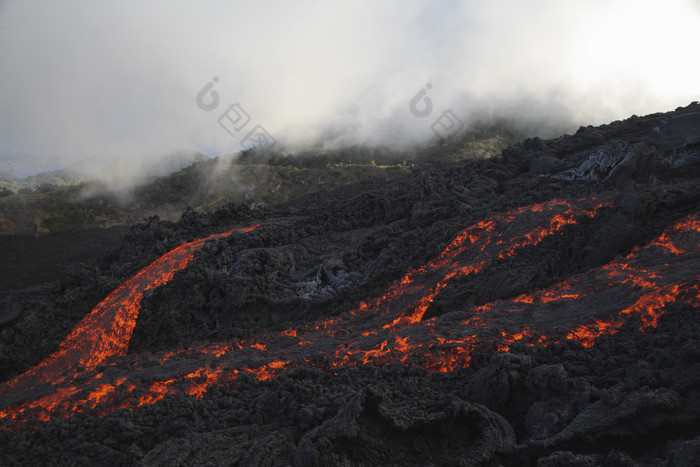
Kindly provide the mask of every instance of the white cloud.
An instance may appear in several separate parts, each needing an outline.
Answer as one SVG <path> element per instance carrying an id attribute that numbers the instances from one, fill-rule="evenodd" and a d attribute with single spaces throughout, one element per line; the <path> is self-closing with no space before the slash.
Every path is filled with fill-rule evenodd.
<path id="1" fill-rule="evenodd" d="M 233 139 L 216 121 L 229 104 L 238 102 L 252 117 L 248 128 L 260 123 L 278 140 L 292 143 L 311 140 L 331 130 L 348 141 L 392 144 L 431 136 L 430 121 L 450 107 L 466 121 L 481 112 L 508 112 L 527 119 L 594 123 L 673 108 L 699 98 L 700 64 L 694 55 L 700 42 L 700 10 L 694 1 L 600 1 L 577 2 L 545 0 L 423 1 L 269 1 L 259 2 L 199 1 L 62 1 L 14 0 L 0 5 L 0 140 L 11 147 L 60 155 L 66 163 L 89 158 L 103 160 L 153 158 L 180 148 L 202 148 L 222 152 L 237 151 L 240 140 Z M 416 119 L 408 110 L 408 101 L 428 82 L 435 112 L 427 119 Z M 220 106 L 207 113 L 195 106 L 195 94 L 216 75 Z"/>

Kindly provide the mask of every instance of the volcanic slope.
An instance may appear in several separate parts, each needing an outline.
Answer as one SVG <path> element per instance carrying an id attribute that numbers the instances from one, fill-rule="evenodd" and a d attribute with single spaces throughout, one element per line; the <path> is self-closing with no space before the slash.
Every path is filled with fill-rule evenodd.
<path id="1" fill-rule="evenodd" d="M 94 463 L 294 465 L 581 465 L 690 464 L 700 456 L 700 318 L 696 315 L 700 296 L 700 104 L 672 112 L 632 118 L 547 141 L 531 139 L 506 149 L 498 158 L 423 166 L 411 176 L 361 192 L 337 189 L 324 200 L 310 198 L 269 209 L 229 205 L 210 213 L 186 212 L 177 224 L 150 218 L 131 228 L 119 249 L 54 284 L 18 292 L 1 303 L 3 382 L 0 388 L 2 463 Z"/>

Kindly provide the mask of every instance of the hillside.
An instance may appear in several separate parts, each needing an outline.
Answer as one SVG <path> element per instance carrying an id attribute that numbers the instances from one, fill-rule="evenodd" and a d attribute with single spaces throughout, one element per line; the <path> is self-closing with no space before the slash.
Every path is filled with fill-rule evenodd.
<path id="1" fill-rule="evenodd" d="M 384 148 L 352 148 L 330 149 L 313 148 L 297 152 L 249 150 L 238 156 L 226 156 L 210 160 L 189 155 L 173 159 L 164 170 L 186 164 L 186 168 L 167 175 L 149 177 L 135 186 L 115 192 L 105 191 L 103 183 L 90 181 L 67 172 L 52 172 L 25 179 L 21 188 L 0 194 L 0 240 L 8 247 L 0 252 L 0 260 L 6 265 L 0 272 L 0 296 L 14 290 L 43 282 L 62 273 L 64 269 L 105 253 L 118 245 L 120 235 L 127 228 L 145 218 L 156 216 L 163 220 L 177 221 L 188 208 L 203 212 L 233 203 L 255 206 L 276 206 L 317 194 L 326 194 L 338 190 L 345 193 L 360 191 L 407 178 L 427 165 L 468 159 L 493 157 L 509 144 L 517 141 L 521 135 L 505 120 L 496 120 L 473 128 L 454 140 L 434 142 L 406 151 Z M 18 251 L 25 251 L 25 261 L 20 261 Z"/>
<path id="2" fill-rule="evenodd" d="M 177 209 L 185 199 L 191 207 L 170 220 L 152 216 L 133 225 L 112 251 L 41 286 L 18 291 L 0 301 L 0 433 L 4 447 L 0 464 L 32 464 L 44 461 L 81 464 L 410 465 L 691 465 L 700 451 L 700 318 L 700 103 L 671 112 L 631 118 L 548 140 L 529 138 L 486 158 L 504 142 L 498 139 L 453 142 L 401 154 L 353 148 L 338 161 L 332 153 L 294 159 L 285 154 L 249 153 L 230 166 L 209 160 L 135 190 L 135 209 Z"/>
<path id="3" fill-rule="evenodd" d="M 153 166 L 147 173 L 165 172 L 169 174 L 147 177 L 133 186 L 105 190 L 103 182 L 96 182 L 70 171 L 48 172 L 16 181 L 0 181 L 0 235 L 48 235 L 67 231 L 131 225 L 143 218 L 157 215 L 162 219 L 176 221 L 187 206 L 203 212 L 231 202 L 235 203 L 277 205 L 315 193 L 321 193 L 352 185 L 362 186 L 399 179 L 417 165 L 451 162 L 468 159 L 493 157 L 523 137 L 506 119 L 482 123 L 453 140 L 432 142 L 417 148 L 400 151 L 395 149 L 354 147 L 334 149 L 315 148 L 292 152 L 282 149 L 272 152 L 249 150 L 239 155 L 224 156 L 211 160 L 199 154 L 175 155 L 164 165 Z"/>

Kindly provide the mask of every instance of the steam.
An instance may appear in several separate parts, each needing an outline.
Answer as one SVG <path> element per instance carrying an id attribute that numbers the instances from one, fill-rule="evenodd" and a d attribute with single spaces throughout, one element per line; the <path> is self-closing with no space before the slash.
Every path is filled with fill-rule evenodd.
<path id="1" fill-rule="evenodd" d="M 373 1 L 235 2 L 113 1 L 74 0 L 61 2 L 15 0 L 0 5 L 0 138 L 1 158 L 31 154 L 65 165 L 78 164 L 103 175 L 105 165 L 125 168 L 118 175 L 120 185 L 130 179 L 130 171 L 138 171 L 174 151 L 193 148 L 209 155 L 237 152 L 249 132 L 258 126 L 281 145 L 302 145 L 324 138 L 342 144 L 407 144 L 435 137 L 434 123 L 448 109 L 466 126 L 487 115 L 505 115 L 518 119 L 529 131 L 546 136 L 575 129 L 582 124 L 597 124 L 638 114 L 669 110 L 698 99 L 700 88 L 700 63 L 691 56 L 700 39 L 700 9 L 696 0 L 566 2 L 547 0 L 437 2 L 397 0 Z M 228 131 L 218 120 L 233 103 L 245 112 L 248 123 L 239 131 Z M 202 110 L 195 97 L 209 82 L 220 99 L 215 109 Z M 433 111 L 420 119 L 409 108 L 409 101 L 424 89 Z"/>

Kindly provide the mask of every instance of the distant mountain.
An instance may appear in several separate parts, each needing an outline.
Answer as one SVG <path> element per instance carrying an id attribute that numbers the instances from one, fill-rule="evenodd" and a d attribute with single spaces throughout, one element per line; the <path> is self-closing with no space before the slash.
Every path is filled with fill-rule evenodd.
<path id="1" fill-rule="evenodd" d="M 76 164 L 70 167 L 56 170 L 50 170 L 42 171 L 36 174 L 23 177 L 19 174 L 35 171 L 22 164 L 6 160 L 0 161 L 0 193 L 3 189 L 17 192 L 21 189 L 36 189 L 43 185 L 64 186 L 73 186 L 83 184 L 94 180 L 91 176 L 86 174 L 91 170 L 85 170 L 93 165 L 89 163 Z M 137 176 L 162 176 L 177 172 L 192 165 L 209 159 L 210 158 L 196 151 L 179 151 L 163 158 L 156 159 L 152 162 L 147 162 Z M 109 173 L 109 167 L 98 170 L 94 164 L 94 172 Z"/>
<path id="2" fill-rule="evenodd" d="M 0 180 L 22 179 L 26 177 L 35 175 L 42 172 L 60 170 L 62 167 L 57 156 L 52 154 L 46 155 L 39 154 L 29 151 L 12 148 L 6 146 L 0 145 Z"/>
<path id="3" fill-rule="evenodd" d="M 33 190 L 38 188 L 43 185 L 50 185 L 58 187 L 69 185 L 67 186 L 79 185 L 89 181 L 88 177 L 80 174 L 69 169 L 58 170 L 42 172 L 36 175 L 26 177 L 21 179 L 10 177 L 6 179 L 0 175 L 0 190 L 3 188 L 16 192 L 22 189 L 29 189 Z"/>
<path id="4" fill-rule="evenodd" d="M 143 171 L 145 176 L 159 176 L 171 174 L 179 171 L 190 166 L 211 159 L 207 156 L 197 151 L 177 151 L 163 158 L 156 159 L 151 163 L 145 164 Z"/>
<path id="5" fill-rule="evenodd" d="M 404 151 L 385 147 L 374 148 L 357 146 L 326 149 L 320 147 L 293 152 L 283 147 L 275 150 L 251 149 L 242 153 L 212 159 L 195 151 L 182 151 L 144 165 L 141 171 L 142 181 L 125 193 L 117 195 L 106 192 L 102 183 L 91 180 L 74 169 L 45 173 L 19 180 L 0 181 L 0 234 L 34 235 L 112 226 L 130 225 L 145 217 L 156 215 L 163 219 L 176 221 L 187 207 L 191 207 L 198 211 L 212 210 L 231 202 L 250 205 L 276 205 L 318 193 L 327 193 L 353 186 L 359 189 L 369 184 L 386 183 L 406 178 L 416 169 L 427 165 L 493 157 L 523 137 L 506 120 L 496 120 L 476 126 L 453 139 L 433 141 Z"/>

